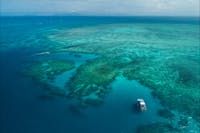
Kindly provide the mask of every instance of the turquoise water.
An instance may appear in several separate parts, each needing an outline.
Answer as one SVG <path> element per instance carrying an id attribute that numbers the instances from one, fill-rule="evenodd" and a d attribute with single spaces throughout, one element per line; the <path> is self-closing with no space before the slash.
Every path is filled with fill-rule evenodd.
<path id="1" fill-rule="evenodd" d="M 159 90 L 161 85 L 163 89 L 167 88 L 165 94 L 169 96 L 169 103 L 179 96 L 181 101 L 181 94 L 186 99 L 196 99 L 195 103 L 199 106 L 200 100 L 199 83 L 199 68 L 200 62 L 199 40 L 200 36 L 199 25 L 199 18 L 151 17 L 1 17 L 0 26 L 0 70 L 1 74 L 0 79 L 0 101 L 1 105 L 0 118 L 0 133 L 11 133 L 15 132 L 26 133 L 46 132 L 71 133 L 131 133 L 135 132 L 139 126 L 151 124 L 157 122 L 166 122 L 176 127 L 181 128 L 181 132 L 193 132 L 198 133 L 200 129 L 198 118 L 193 117 L 199 113 L 188 112 L 184 107 L 191 106 L 186 104 L 177 108 L 175 100 L 171 106 L 159 96 L 160 93 L 154 91 L 154 86 Z M 69 89 L 68 84 L 73 81 L 73 76 L 79 73 L 85 65 L 92 63 L 97 61 L 113 67 L 112 70 L 117 73 L 116 77 L 106 85 L 110 88 L 103 98 L 103 102 L 99 105 L 84 107 L 79 106 L 79 101 L 82 97 L 76 98 L 66 96 Z M 57 75 L 55 79 L 49 83 L 49 86 L 42 84 L 21 73 L 26 66 L 36 61 L 45 61 L 48 60 L 63 60 L 75 62 L 75 68 Z M 136 111 L 134 107 L 137 98 L 142 98 L 146 101 L 147 107 L 147 111 L 142 113 Z M 173 120 L 159 116 L 157 112 L 161 109 L 169 108 L 176 115 Z M 63 95 L 48 95 L 48 86 L 56 87 L 67 92 Z M 80 84 L 92 84 L 97 78 L 88 83 L 83 80 Z M 169 91 L 171 86 L 175 86 L 179 90 Z M 50 54 L 36 55 L 42 52 L 50 52 Z M 190 93 L 182 94 L 177 91 L 186 91 Z M 183 120 L 187 120 L 186 124 L 180 124 Z M 137 72 L 132 72 L 132 68 Z M 107 72 L 102 71 L 102 75 Z M 86 78 L 90 75 L 84 75 Z M 177 101 L 179 105 L 182 102 Z M 112 63 L 119 62 L 113 65 Z M 198 108 L 193 109 L 198 111 Z"/>
<path id="2" fill-rule="evenodd" d="M 59 59 L 64 60 L 71 61 L 75 63 L 75 68 L 74 68 L 71 70 L 65 72 L 57 76 L 56 79 L 54 79 L 53 83 L 49 83 L 51 84 L 62 89 L 64 89 L 64 86 L 65 88 L 67 82 L 69 82 L 69 79 L 75 74 L 78 67 L 83 64 L 90 60 L 97 58 L 97 56 L 92 54 L 72 53 L 74 52 L 60 52 L 58 53 L 57 53 L 49 55 L 37 57 L 36 61 L 37 60 L 46 60 L 51 59 L 55 60 Z"/>

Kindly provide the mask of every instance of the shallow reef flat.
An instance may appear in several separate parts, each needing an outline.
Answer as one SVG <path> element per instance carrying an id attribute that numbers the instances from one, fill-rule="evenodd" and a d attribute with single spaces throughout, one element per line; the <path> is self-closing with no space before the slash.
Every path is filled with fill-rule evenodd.
<path id="1" fill-rule="evenodd" d="M 49 39 L 60 44 L 56 49 L 58 50 L 93 53 L 101 55 L 101 58 L 87 63 L 79 68 L 77 72 L 70 82 L 71 95 L 81 99 L 85 96 L 93 95 L 96 91 L 100 90 L 109 84 L 117 74 L 121 73 L 130 80 L 137 80 L 144 85 L 150 87 L 153 91 L 153 95 L 159 98 L 162 104 L 168 108 L 180 111 L 189 115 L 198 121 L 200 121 L 199 113 L 200 107 L 200 72 L 199 37 L 200 33 L 198 25 L 182 24 L 116 24 L 112 25 L 103 25 L 90 27 L 76 28 L 68 30 L 57 31 L 54 35 L 49 35 Z M 195 106 L 190 106 L 195 104 Z"/>
<path id="2" fill-rule="evenodd" d="M 115 78 L 118 74 L 120 72 L 116 69 L 117 68 L 111 65 L 113 64 L 108 64 L 108 62 L 112 60 L 108 59 L 96 59 L 98 60 L 91 61 L 86 64 L 83 65 L 78 68 L 77 73 L 73 76 L 69 82 L 68 87 L 69 85 L 69 95 L 72 97 L 78 98 L 80 101 L 81 105 L 96 104 L 98 104 L 102 102 L 103 98 L 109 90 L 110 89 L 109 85 Z"/>
<path id="3" fill-rule="evenodd" d="M 49 60 L 47 61 L 42 61 L 34 62 L 34 63 L 27 66 L 23 71 L 24 74 L 31 77 L 36 80 L 42 83 L 49 84 L 49 82 L 53 81 L 57 75 L 58 75 L 66 71 L 73 69 L 75 67 L 73 62 L 69 61 L 59 60 Z"/>
<path id="4" fill-rule="evenodd" d="M 184 24 L 180 25 L 176 24 L 113 24 L 103 25 L 87 27 L 67 29 L 59 30 L 53 34 L 48 35 L 48 38 L 57 44 L 61 44 L 56 46 L 55 46 L 57 50 L 60 49 L 72 51 L 90 52 L 96 54 L 113 54 L 115 51 L 115 54 L 120 54 L 121 49 L 126 52 L 131 52 L 132 50 L 136 51 L 138 47 L 142 48 L 147 49 L 151 48 L 152 50 L 157 49 L 157 50 L 162 49 L 172 49 L 176 50 L 179 47 L 179 51 L 184 50 L 189 48 L 189 50 L 193 49 L 195 51 L 198 47 L 198 39 L 199 35 L 198 26 L 194 25 L 190 25 Z M 146 53 L 146 50 L 142 51 Z"/>

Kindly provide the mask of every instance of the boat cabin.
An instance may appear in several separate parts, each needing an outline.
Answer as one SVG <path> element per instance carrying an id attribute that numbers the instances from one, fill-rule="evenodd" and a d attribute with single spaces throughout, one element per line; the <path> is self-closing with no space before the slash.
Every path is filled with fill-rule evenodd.
<path id="1" fill-rule="evenodd" d="M 143 99 L 137 99 L 137 109 L 141 111 L 146 111 L 147 109 L 146 104 Z"/>

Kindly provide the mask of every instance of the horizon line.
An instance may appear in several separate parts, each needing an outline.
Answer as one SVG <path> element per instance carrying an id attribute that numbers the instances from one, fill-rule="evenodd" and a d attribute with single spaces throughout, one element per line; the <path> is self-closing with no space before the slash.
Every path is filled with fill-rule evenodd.
<path id="1" fill-rule="evenodd" d="M 170 16 L 172 15 L 4 15 L 0 14 L 0 17 L 193 17 L 200 18 L 200 17 L 199 15 L 195 16 L 179 15 Z"/>

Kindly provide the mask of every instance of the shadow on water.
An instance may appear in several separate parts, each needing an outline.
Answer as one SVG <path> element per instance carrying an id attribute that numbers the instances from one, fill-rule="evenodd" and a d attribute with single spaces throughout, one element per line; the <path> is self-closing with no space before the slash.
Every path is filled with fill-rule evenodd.
<path id="1" fill-rule="evenodd" d="M 138 103 L 134 103 L 131 107 L 130 110 L 135 114 L 141 114 L 142 112 L 138 109 L 137 104 Z"/>

